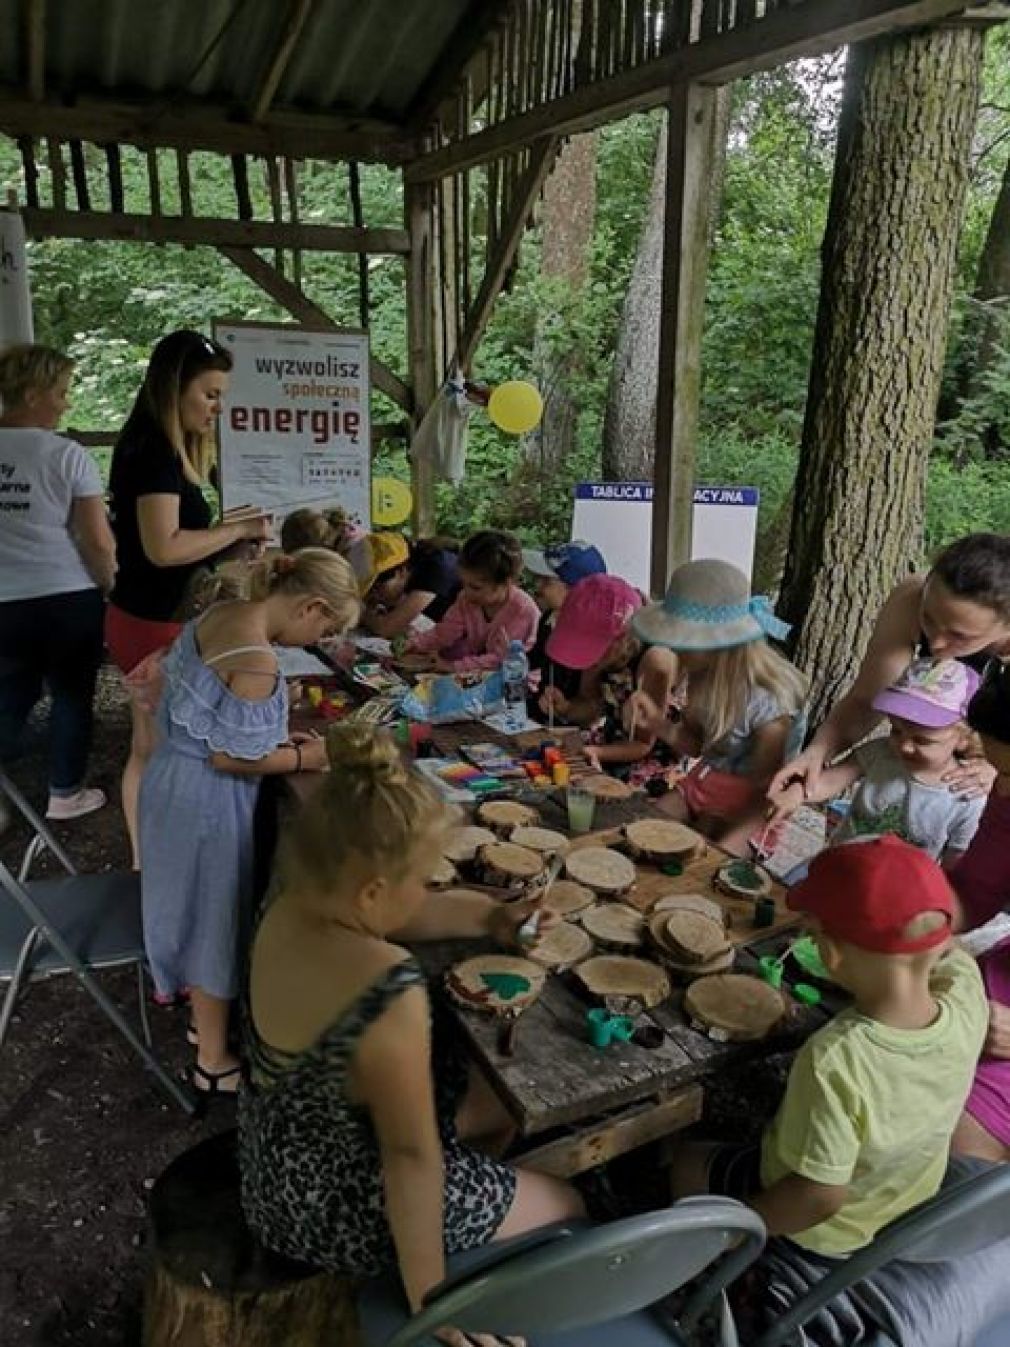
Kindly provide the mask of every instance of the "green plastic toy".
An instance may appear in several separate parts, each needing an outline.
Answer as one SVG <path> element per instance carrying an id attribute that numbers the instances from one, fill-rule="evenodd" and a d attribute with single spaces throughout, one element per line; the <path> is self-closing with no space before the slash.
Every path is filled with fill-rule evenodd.
<path id="1" fill-rule="evenodd" d="M 804 983 L 797 983 L 792 986 L 792 993 L 795 999 L 804 1005 L 812 1007 L 820 1004 L 822 997 L 821 991 L 812 985 Z"/>

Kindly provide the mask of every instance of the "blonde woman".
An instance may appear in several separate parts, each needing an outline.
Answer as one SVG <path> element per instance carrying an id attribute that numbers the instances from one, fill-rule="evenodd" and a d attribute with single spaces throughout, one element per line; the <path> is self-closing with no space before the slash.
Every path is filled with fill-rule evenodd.
<path id="1" fill-rule="evenodd" d="M 252 894 L 254 848 L 253 817 L 260 780 L 265 775 L 321 770 L 326 762 L 324 743 L 314 736 L 289 736 L 287 690 L 272 645 L 305 646 L 342 632 L 356 621 L 359 610 L 356 579 L 346 561 L 327 549 L 308 549 L 262 563 L 253 575 L 250 599 L 219 603 L 187 625 L 164 661 L 165 690 L 158 709 L 158 742 L 142 780 L 139 812 L 145 945 L 158 996 L 166 1000 L 189 989 L 197 1053 L 192 1072 L 193 1087 L 206 1093 L 235 1093 L 239 1063 L 227 1049 L 229 1004 L 236 992 L 240 934 L 247 926 Z"/>
<path id="2" fill-rule="evenodd" d="M 86 815 L 106 803 L 103 791 L 83 785 L 92 736 L 94 686 L 102 658 L 103 591 L 111 587 L 115 573 L 115 543 L 107 520 L 99 469 L 85 449 L 55 431 L 67 405 L 74 362 L 59 352 L 41 345 L 11 346 L 0 355 L 0 730 L 0 761 L 14 755 L 23 725 L 46 687 L 51 695 L 48 818 L 64 820 Z"/>
<path id="3" fill-rule="evenodd" d="M 191 580 L 201 566 L 243 540 L 261 541 L 267 538 L 268 521 L 259 515 L 211 524 L 212 513 L 201 488 L 208 468 L 207 451 L 228 385 L 232 361 L 228 351 L 194 331 L 179 330 L 163 338 L 153 350 L 142 386 L 114 449 L 110 477 L 112 520 L 118 549 L 119 567 L 106 618 L 106 642 L 113 659 L 124 675 L 130 675 L 150 655 L 169 646 L 181 630 L 179 615 Z M 153 713 L 140 699 L 133 699 L 131 752 L 123 774 L 122 801 L 135 861 L 139 863 L 136 816 L 140 779 L 155 742 Z"/>
<path id="4" fill-rule="evenodd" d="M 766 808 L 765 793 L 772 778 L 800 747 L 805 720 L 802 710 L 808 686 L 803 675 L 767 643 L 768 636 L 784 638 L 789 628 L 773 616 L 766 598 L 751 596 L 746 576 L 730 564 L 716 560 L 696 560 L 674 571 L 665 599 L 641 609 L 632 620 L 632 629 L 643 642 L 675 652 L 681 686 L 686 685 L 686 702 L 681 719 L 673 724 L 646 692 L 637 692 L 625 706 L 625 717 L 634 718 L 644 733 L 655 735 L 681 754 L 699 759 L 690 772 L 662 802 L 661 808 L 693 823 L 730 853 L 746 854 L 748 837 L 761 826 Z"/>

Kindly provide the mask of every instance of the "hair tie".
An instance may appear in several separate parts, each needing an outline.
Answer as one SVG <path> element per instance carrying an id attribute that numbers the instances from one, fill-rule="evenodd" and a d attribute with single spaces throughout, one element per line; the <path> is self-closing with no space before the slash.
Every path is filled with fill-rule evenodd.
<path id="1" fill-rule="evenodd" d="M 286 554 L 282 554 L 274 559 L 273 567 L 275 574 L 282 576 L 289 575 L 295 571 L 297 564 L 295 557 Z"/>
<path id="2" fill-rule="evenodd" d="M 773 613 L 770 601 L 767 596 L 753 596 L 750 600 L 748 606 L 750 613 L 757 621 L 766 635 L 778 640 L 785 640 L 791 630 L 791 625 L 781 620 Z"/>

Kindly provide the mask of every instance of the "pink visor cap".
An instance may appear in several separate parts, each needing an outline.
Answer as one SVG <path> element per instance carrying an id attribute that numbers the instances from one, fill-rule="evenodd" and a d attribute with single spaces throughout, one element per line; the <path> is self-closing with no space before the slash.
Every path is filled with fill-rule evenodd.
<path id="1" fill-rule="evenodd" d="M 644 604 L 641 594 L 625 581 L 615 576 L 597 574 L 586 577 L 570 589 L 559 612 L 554 629 L 546 643 L 546 652 L 549 658 L 568 668 L 582 670 L 590 668 L 601 660 L 611 644 L 626 628 L 631 617 Z"/>
<path id="2" fill-rule="evenodd" d="M 978 674 L 968 666 L 952 659 L 937 660 L 917 659 L 911 662 L 898 679 L 874 698 L 872 704 L 875 710 L 927 728 L 946 728 L 964 719 L 968 705 L 978 688 L 980 681 Z"/>

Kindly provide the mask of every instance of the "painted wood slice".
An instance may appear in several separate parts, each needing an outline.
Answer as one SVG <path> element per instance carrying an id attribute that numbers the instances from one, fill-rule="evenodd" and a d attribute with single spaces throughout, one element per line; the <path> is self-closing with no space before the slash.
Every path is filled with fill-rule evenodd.
<path id="1" fill-rule="evenodd" d="M 622 1001 L 634 1002 L 646 1008 L 658 1005 L 672 993 L 668 975 L 658 964 L 642 959 L 617 955 L 600 955 L 583 961 L 574 968 L 573 974 L 591 994 L 607 1002 Z"/>
<path id="2" fill-rule="evenodd" d="M 593 954 L 593 945 L 590 936 L 580 927 L 570 922 L 563 921 L 546 933 L 528 953 L 529 959 L 548 969 L 559 970 L 570 967 Z"/>
<path id="3" fill-rule="evenodd" d="M 728 946 L 724 925 L 696 912 L 681 910 L 666 915 L 665 936 L 669 947 L 677 960 L 690 964 L 703 964 L 709 962 L 725 952 Z"/>
<path id="4" fill-rule="evenodd" d="M 443 857 L 436 865 L 427 880 L 428 887 L 435 889 L 442 889 L 450 887 L 457 882 L 458 877 L 455 865 L 447 858 Z"/>
<path id="5" fill-rule="evenodd" d="M 625 800 L 634 794 L 634 788 L 626 783 L 604 773 L 594 773 L 583 777 L 581 776 L 573 783 L 580 790 L 584 790 L 600 799 L 611 800 Z"/>
<path id="6" fill-rule="evenodd" d="M 477 817 L 480 823 L 502 837 L 508 838 L 515 828 L 533 825 L 539 821 L 539 814 L 533 807 L 509 800 L 495 800 L 482 802 L 477 811 Z"/>
<path id="7" fill-rule="evenodd" d="M 633 886 L 637 873 L 632 861 L 615 851 L 604 847 L 584 847 L 573 852 L 566 858 L 565 871 L 568 878 L 600 894 L 617 895 L 625 892 Z"/>
<path id="8" fill-rule="evenodd" d="M 573 915 L 593 906 L 598 897 L 592 890 L 568 880 L 557 880 L 548 888 L 543 905 L 563 917 Z"/>
<path id="9" fill-rule="evenodd" d="M 675 820 L 640 819 L 624 826 L 625 840 L 633 854 L 659 863 L 673 859 L 683 859 L 699 853 L 705 848 L 705 842 L 701 835 Z"/>
<path id="10" fill-rule="evenodd" d="M 493 842 L 480 848 L 478 861 L 484 882 L 501 887 L 522 887 L 530 885 L 542 878 L 545 868 L 544 856 L 510 842 Z"/>
<path id="11" fill-rule="evenodd" d="M 725 928 L 728 924 L 727 913 L 719 902 L 701 895 L 691 894 L 672 894 L 660 898 L 651 909 L 653 915 L 683 910 L 696 912 L 718 922 Z"/>
<path id="12" fill-rule="evenodd" d="M 665 966 L 684 980 L 708 976 L 729 971 L 735 962 L 736 951 L 733 946 L 728 946 L 719 954 L 710 960 L 703 963 L 692 963 L 681 960 L 669 945 L 666 933 L 667 914 L 660 913 L 652 916 L 648 922 L 648 928 L 653 944 L 660 953 Z"/>
<path id="13" fill-rule="evenodd" d="M 719 868 L 715 877 L 715 885 L 731 896 L 742 899 L 756 899 L 770 894 L 772 890 L 772 879 L 762 868 L 747 860 L 732 860 Z"/>
<path id="14" fill-rule="evenodd" d="M 725 973 L 699 979 L 691 983 L 684 994 L 684 1011 L 689 1019 L 703 1028 L 709 1035 L 722 1041 L 749 1041 L 764 1038 L 777 1026 L 786 1013 L 786 1003 L 781 993 L 762 980 L 746 974 Z"/>
<path id="15" fill-rule="evenodd" d="M 643 917 L 631 908 L 619 903 L 603 903 L 584 911 L 580 916 L 581 925 L 597 943 L 621 951 L 637 950 L 644 943 L 646 927 Z"/>
<path id="16" fill-rule="evenodd" d="M 445 979 L 447 990 L 458 1003 L 468 1008 L 496 1016 L 511 1017 L 519 1014 L 537 1000 L 544 986 L 547 971 L 529 959 L 501 954 L 490 954 L 471 958 L 453 966 L 447 971 Z"/>
<path id="17" fill-rule="evenodd" d="M 552 857 L 568 850 L 570 843 L 568 838 L 562 833 L 556 830 L 533 826 L 521 826 L 514 830 L 510 839 L 513 843 L 539 853 L 548 858 Z"/>
<path id="18" fill-rule="evenodd" d="M 474 860 L 480 847 L 495 843 L 497 839 L 495 834 L 486 828 L 473 826 L 461 826 L 450 830 L 443 846 L 443 856 L 455 864 L 466 863 Z"/>

